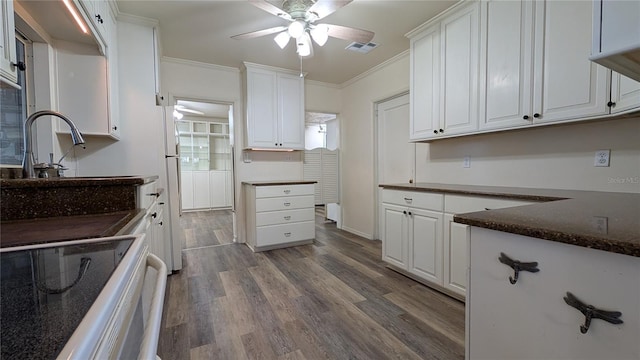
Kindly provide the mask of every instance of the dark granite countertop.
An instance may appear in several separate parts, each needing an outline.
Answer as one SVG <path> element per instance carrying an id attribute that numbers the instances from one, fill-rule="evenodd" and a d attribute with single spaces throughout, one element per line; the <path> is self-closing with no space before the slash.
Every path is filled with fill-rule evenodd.
<path id="1" fill-rule="evenodd" d="M 314 184 L 318 182 L 316 181 L 307 181 L 303 180 L 297 181 L 293 180 L 289 181 L 287 180 L 284 180 L 280 181 L 245 181 L 241 183 L 252 186 L 266 186 L 289 185 L 295 185 L 310 184 Z"/>
<path id="2" fill-rule="evenodd" d="M 415 184 L 385 184 L 379 186 L 388 189 L 435 192 L 475 196 L 485 196 L 536 201 L 542 202 L 524 206 L 454 215 L 454 222 L 516 234 L 639 257 L 640 257 L 640 194 L 587 191 L 524 188 L 417 183 Z"/>
<path id="3" fill-rule="evenodd" d="M 152 181 L 158 179 L 158 176 L 90 176 L 86 177 L 66 177 L 42 178 L 20 179 L 0 179 L 0 188 L 31 188 L 36 187 L 40 188 L 63 187 L 94 186 L 130 185 L 141 185 Z"/>
<path id="4" fill-rule="evenodd" d="M 0 248 L 45 243 L 58 242 L 67 240 L 84 239 L 122 235 L 127 233 L 145 214 L 144 208 L 131 210 L 88 215 L 66 216 L 5 221 L 0 224 Z"/>

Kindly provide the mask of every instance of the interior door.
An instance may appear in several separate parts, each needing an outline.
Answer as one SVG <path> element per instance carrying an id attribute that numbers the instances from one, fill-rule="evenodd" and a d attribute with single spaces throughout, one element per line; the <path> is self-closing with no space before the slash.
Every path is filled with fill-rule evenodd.
<path id="1" fill-rule="evenodd" d="M 377 186 L 381 184 L 402 183 L 411 183 L 415 178 L 415 168 L 416 144 L 409 142 L 409 128 L 410 118 L 409 95 L 406 94 L 377 104 L 377 181 L 375 185 L 378 190 L 378 199 L 381 199 L 381 189 Z M 378 221 L 378 239 L 382 234 L 381 221 Z M 380 204 L 376 205 L 380 209 Z"/>

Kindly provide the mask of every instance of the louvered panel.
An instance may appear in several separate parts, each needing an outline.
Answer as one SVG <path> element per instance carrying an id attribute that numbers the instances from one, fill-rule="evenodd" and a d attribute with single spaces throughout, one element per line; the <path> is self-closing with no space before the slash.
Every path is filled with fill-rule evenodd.
<path id="1" fill-rule="evenodd" d="M 319 182 L 315 185 L 315 204 L 324 204 L 322 200 L 322 165 L 321 148 L 310 150 L 305 150 L 304 154 L 303 173 L 303 179 L 306 181 L 315 181 Z"/>
<path id="2" fill-rule="evenodd" d="M 324 204 L 331 203 L 339 203 L 339 194 L 338 190 L 339 186 L 339 177 L 338 154 L 337 150 L 332 151 L 323 149 L 322 154 L 322 181 L 321 183 L 323 199 L 322 198 Z"/>

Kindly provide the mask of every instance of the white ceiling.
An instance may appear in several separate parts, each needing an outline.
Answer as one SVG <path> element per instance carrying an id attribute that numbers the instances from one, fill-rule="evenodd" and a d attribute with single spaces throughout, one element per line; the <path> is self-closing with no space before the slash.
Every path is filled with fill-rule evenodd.
<path id="1" fill-rule="evenodd" d="M 162 53 L 166 56 L 238 68 L 245 61 L 296 70 L 300 70 L 300 62 L 292 42 L 282 51 L 273 40 L 274 35 L 246 40 L 234 40 L 230 36 L 287 24 L 288 22 L 257 8 L 245 0 L 219 1 L 121 0 L 116 0 L 120 12 L 158 20 L 160 25 Z M 409 48 L 409 40 L 403 35 L 455 3 L 457 0 L 356 0 L 318 22 L 361 28 L 375 32 L 374 42 L 380 45 L 366 55 L 343 49 L 351 43 L 349 41 L 332 38 L 321 48 L 314 44 L 314 57 L 303 60 L 303 71 L 307 73 L 307 79 L 340 84 L 393 57 Z"/>

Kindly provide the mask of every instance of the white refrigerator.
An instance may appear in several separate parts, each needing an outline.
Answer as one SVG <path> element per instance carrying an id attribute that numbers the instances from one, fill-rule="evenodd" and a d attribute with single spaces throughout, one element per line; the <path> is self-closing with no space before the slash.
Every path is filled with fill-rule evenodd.
<path id="1" fill-rule="evenodd" d="M 173 115 L 174 106 L 163 106 L 164 135 L 164 150 L 165 172 L 167 188 L 166 190 L 167 194 L 168 207 L 170 218 L 169 226 L 165 228 L 166 250 L 167 255 L 165 261 L 169 272 L 178 271 L 182 269 L 182 247 L 184 243 L 184 233 L 180 224 L 181 207 L 180 186 L 180 168 L 179 137 Z"/>

